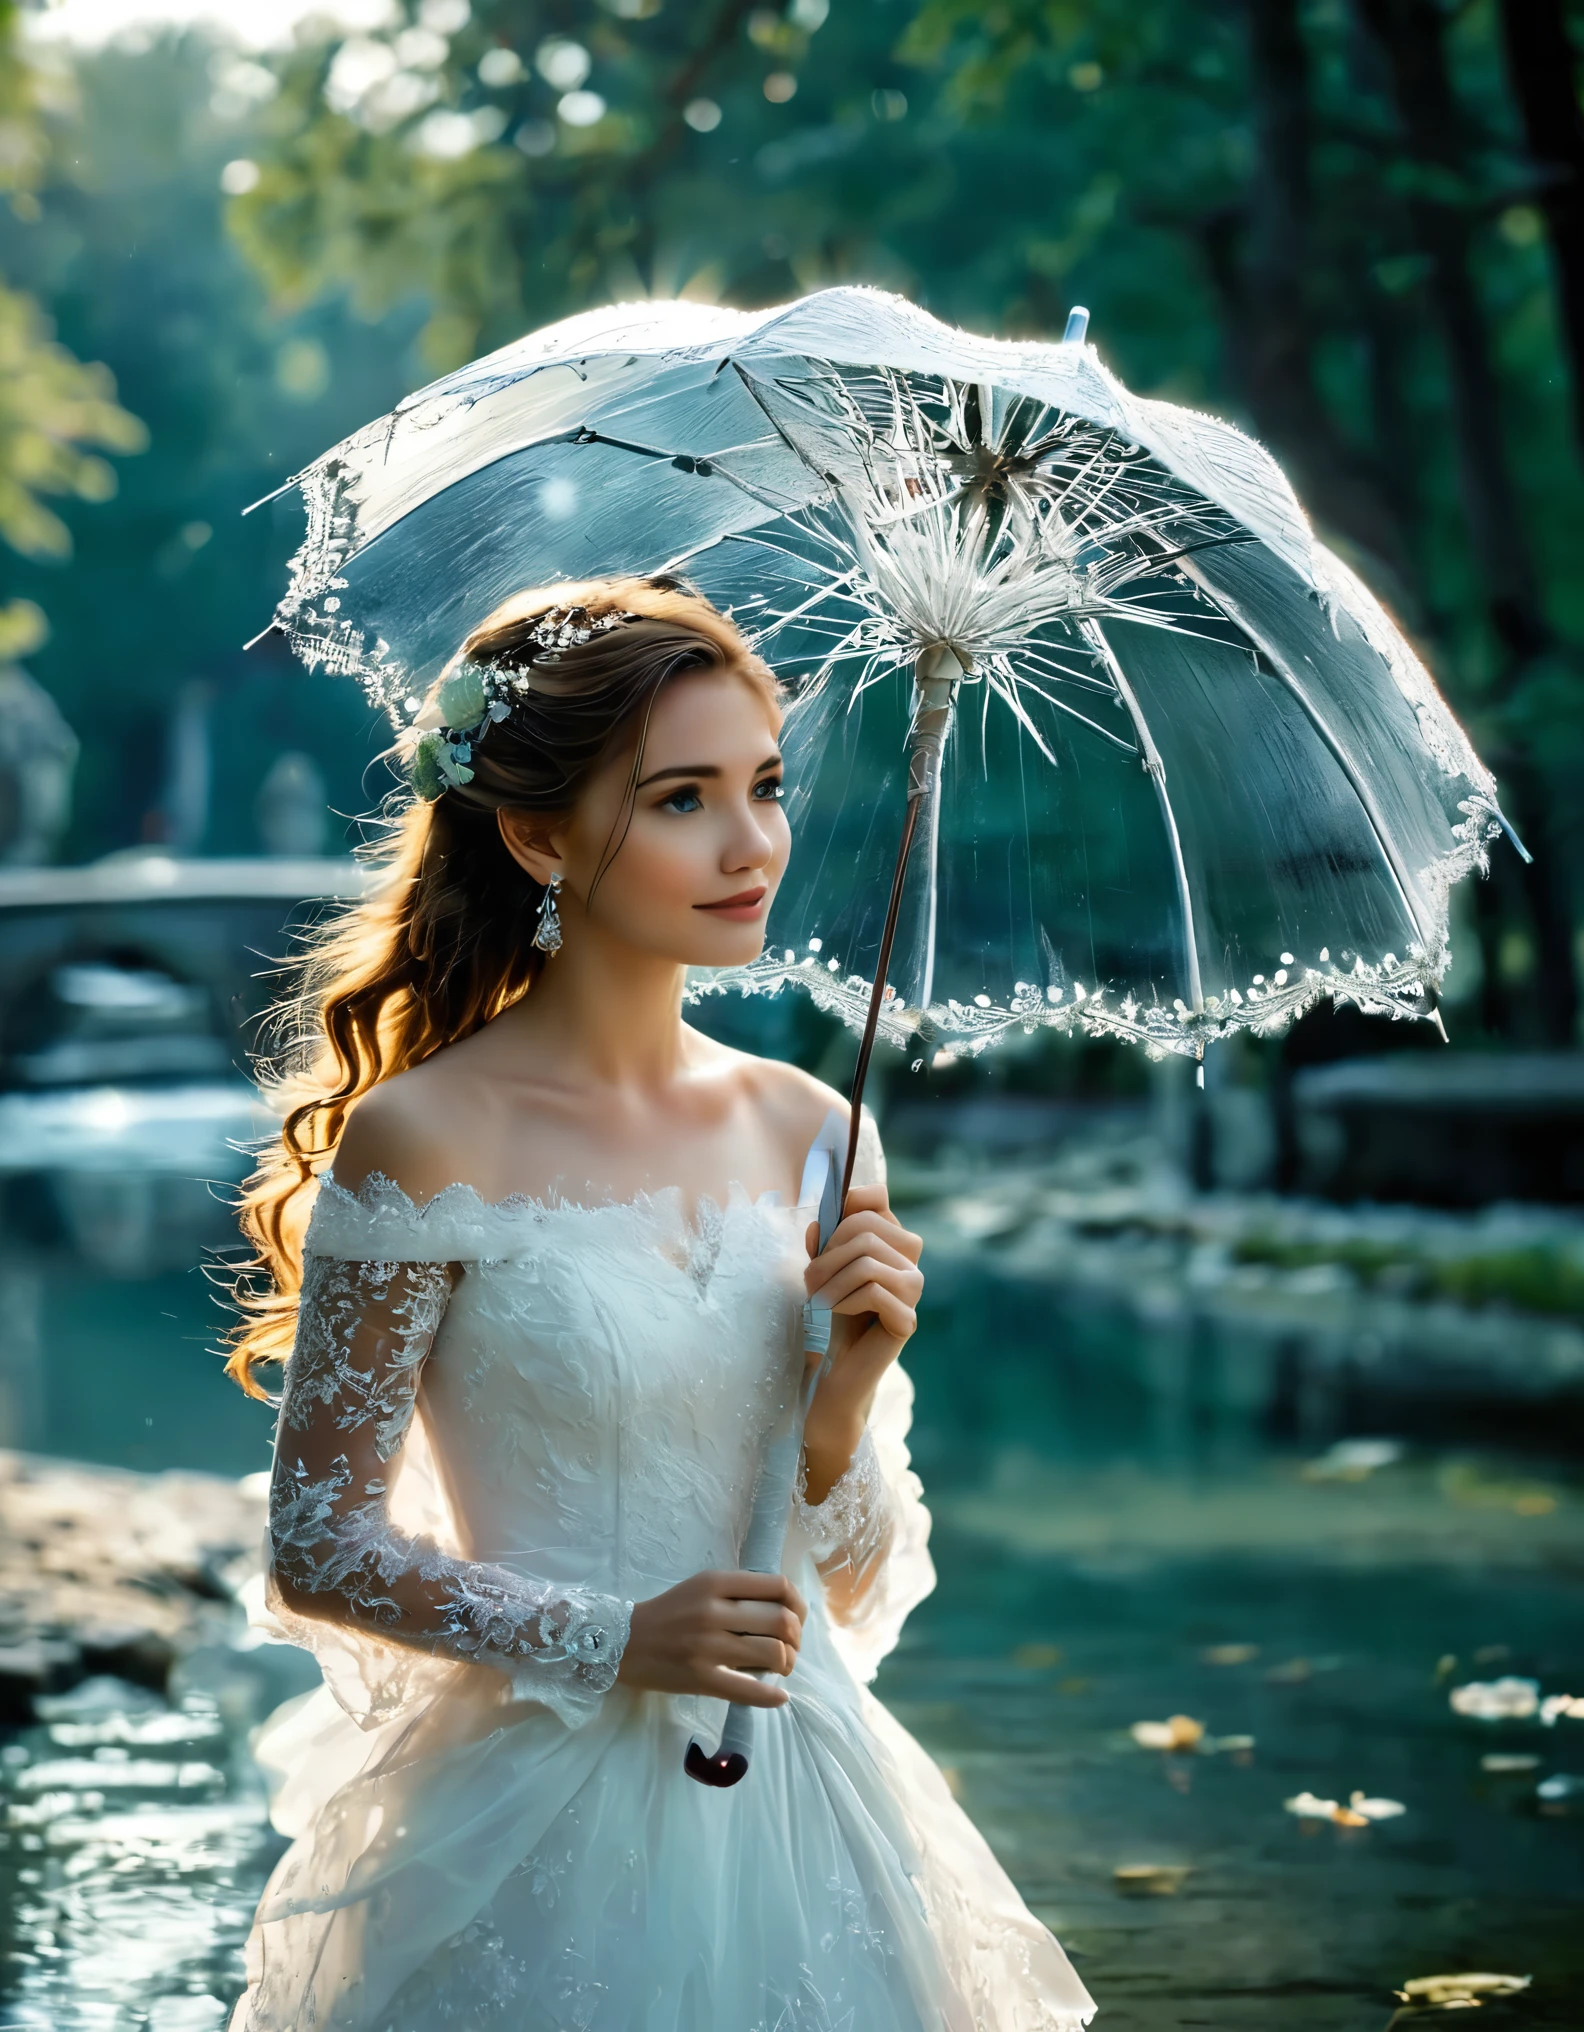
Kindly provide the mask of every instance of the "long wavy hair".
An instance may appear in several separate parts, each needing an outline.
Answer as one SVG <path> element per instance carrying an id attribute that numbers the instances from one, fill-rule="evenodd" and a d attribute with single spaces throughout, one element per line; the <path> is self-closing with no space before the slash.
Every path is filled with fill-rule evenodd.
<path id="1" fill-rule="evenodd" d="M 302 1275 L 302 1245 L 319 1178 L 332 1164 L 350 1109 L 372 1087 L 473 1033 L 531 990 L 546 961 L 532 941 L 545 892 L 510 855 L 499 833 L 497 811 L 529 811 L 549 824 L 572 808 L 592 774 L 638 731 L 626 803 L 600 863 L 603 874 L 624 838 L 653 702 L 666 682 L 689 671 L 734 670 L 779 703 L 777 681 L 728 618 L 680 580 L 623 578 L 551 585 L 515 595 L 468 636 L 456 659 L 531 674 L 531 689 L 509 689 L 510 714 L 474 738 L 471 782 L 447 788 L 432 803 L 399 791 L 383 807 L 373 840 L 359 851 L 372 876 L 365 896 L 309 932 L 286 970 L 288 989 L 270 1013 L 261 1083 L 283 1120 L 238 1200 L 242 1229 L 254 1252 L 232 1291 L 243 1317 L 232 1335 L 227 1371 L 250 1396 L 263 1397 L 259 1366 L 286 1360 L 294 1338 Z M 550 610 L 575 607 L 637 617 L 550 656 L 533 641 L 534 628 Z"/>

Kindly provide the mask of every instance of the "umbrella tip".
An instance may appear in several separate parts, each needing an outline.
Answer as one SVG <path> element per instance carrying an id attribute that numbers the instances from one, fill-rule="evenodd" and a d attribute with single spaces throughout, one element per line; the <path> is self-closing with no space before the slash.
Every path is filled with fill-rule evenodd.
<path id="1" fill-rule="evenodd" d="M 1069 311 L 1063 336 L 1063 344 L 1081 344 L 1085 340 L 1090 315 L 1088 309 L 1082 306 L 1074 306 Z"/>

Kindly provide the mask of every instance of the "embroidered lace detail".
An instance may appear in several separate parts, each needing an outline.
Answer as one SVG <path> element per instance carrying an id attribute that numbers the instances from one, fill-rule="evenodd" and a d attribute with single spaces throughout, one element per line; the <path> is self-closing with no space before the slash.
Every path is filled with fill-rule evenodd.
<path id="1" fill-rule="evenodd" d="M 270 1510 L 271 1580 L 292 1633 L 313 1644 L 312 1623 L 328 1621 L 447 1660 L 492 1666 L 507 1675 L 513 1699 L 542 1701 L 573 1728 L 590 1718 L 614 1682 L 629 1629 L 632 1603 L 573 1587 L 539 1583 L 506 1567 L 465 1560 L 394 1526 L 389 1510 L 393 1462 L 410 1430 L 422 1367 L 450 1297 L 450 1273 L 443 1263 L 354 1262 L 314 1256 L 306 1261 L 297 1340 L 282 1397 Z"/>
<path id="2" fill-rule="evenodd" d="M 806 1500 L 807 1462 L 802 1464 L 794 1497 L 794 1514 L 802 1526 L 821 1572 L 828 1578 L 845 1575 L 848 1599 L 861 1595 L 878 1573 L 890 1546 L 895 1520 L 888 1487 L 871 1431 L 865 1429 L 847 1469 L 816 1506 Z"/>
<path id="3" fill-rule="evenodd" d="M 328 1175 L 321 1178 L 304 1244 L 305 1256 L 467 1262 L 510 1260 L 543 1243 L 547 1233 L 563 1230 L 585 1242 L 588 1221 L 638 1226 L 679 1266 L 705 1282 L 719 1253 L 726 1215 L 739 1209 L 777 1207 L 781 1196 L 772 1190 L 751 1199 L 745 1187 L 733 1183 L 724 1206 L 702 1196 L 692 1223 L 687 1219 L 678 1187 L 589 1204 L 517 1193 L 491 1202 L 466 1182 L 454 1182 L 420 1206 L 389 1177 L 373 1172 L 353 1190 Z"/>

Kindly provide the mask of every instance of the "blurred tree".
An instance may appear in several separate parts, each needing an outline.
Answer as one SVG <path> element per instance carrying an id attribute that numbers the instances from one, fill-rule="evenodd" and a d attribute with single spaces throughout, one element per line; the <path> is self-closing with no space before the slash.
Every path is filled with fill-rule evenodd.
<path id="1" fill-rule="evenodd" d="M 1499 12 L 1509 83 L 1523 123 L 1525 141 L 1535 181 L 1535 199 L 1544 217 L 1558 271 L 1558 290 L 1570 356 L 1575 432 L 1584 448 L 1584 110 L 1580 103 L 1580 65 L 1563 0 L 1500 0 Z"/>
<path id="2" fill-rule="evenodd" d="M 225 231 L 223 179 L 244 174 L 253 119 L 276 83 L 265 67 L 198 37 L 165 37 L 142 49 L 114 45 L 73 60 L 71 100 L 54 115 L 36 222 L 0 228 L 5 264 L 49 309 L 74 350 L 111 362 L 128 403 L 149 426 L 150 450 L 126 469 L 116 499 L 87 513 L 68 501 L 62 511 L 74 538 L 70 601 L 60 599 L 59 562 L 45 555 L 14 573 L 18 587 L 52 610 L 52 639 L 33 664 L 83 741 L 69 855 L 88 856 L 144 840 L 221 853 L 255 853 L 266 843 L 256 818 L 258 790 L 282 753 L 311 752 L 322 770 L 332 810 L 361 813 L 373 800 L 363 772 L 385 737 L 353 687 L 322 687 L 271 646 L 244 656 L 242 646 L 266 622 L 283 582 L 291 526 L 268 509 L 244 520 L 241 512 L 334 438 L 398 397 L 421 372 L 407 351 L 419 312 L 371 327 L 335 302 L 280 318 Z"/>
<path id="3" fill-rule="evenodd" d="M 148 442 L 142 424 L 116 403 L 114 378 L 103 365 L 82 362 L 55 340 L 52 323 L 32 297 L 0 285 L 0 540 L 25 558 L 65 558 L 71 551 L 70 530 L 42 497 L 63 494 L 94 503 L 108 499 L 116 489 L 116 472 L 96 451 L 137 452 Z M 27 223 L 39 218 L 37 191 L 46 168 L 47 138 L 43 116 L 49 101 L 48 81 L 24 58 L 17 41 L 17 12 L 12 0 L 0 0 L 0 192 L 8 196 L 13 217 Z M 33 652 L 45 639 L 49 628 L 42 608 L 26 598 L 10 598 L 0 609 L 0 665 Z"/>

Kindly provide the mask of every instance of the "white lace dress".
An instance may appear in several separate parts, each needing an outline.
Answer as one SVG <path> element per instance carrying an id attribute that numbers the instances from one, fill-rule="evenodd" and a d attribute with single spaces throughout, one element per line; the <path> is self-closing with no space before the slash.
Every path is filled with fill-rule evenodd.
<path id="1" fill-rule="evenodd" d="M 785 1566 L 811 1605 L 787 1706 L 758 1715 L 752 1769 L 734 1790 L 703 1788 L 682 1771 L 690 1734 L 715 1742 L 725 1706 L 615 1684 L 632 1605 L 703 1569 L 735 1567 L 765 1441 L 801 1370 L 802 1239 L 810 1213 L 738 1191 L 688 1224 L 675 1192 L 599 1206 L 484 1201 L 460 1184 L 419 1209 L 387 1180 L 352 1193 L 326 1181 L 310 1225 L 300 1326 L 279 1419 L 271 1510 L 271 1607 L 292 1638 L 318 1652 L 326 1684 L 273 1716 L 257 1747 L 278 1778 L 275 1823 L 294 1839 L 260 1902 L 232 2032 L 1060 2032 L 1085 2024 L 1094 2008 L 1058 1944 L 1028 1911 L 931 1762 L 865 1687 L 932 1581 L 926 1512 L 906 1448 L 912 1385 L 893 1367 L 851 1470 L 818 1508 L 797 1505 Z M 820 1574 L 847 1565 L 858 1597 L 842 1624 L 827 1611 Z M 871 1132 L 860 1149 L 860 1180 L 882 1163 Z"/>

